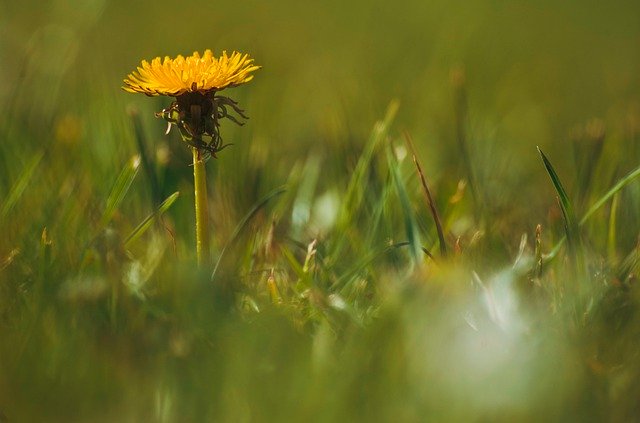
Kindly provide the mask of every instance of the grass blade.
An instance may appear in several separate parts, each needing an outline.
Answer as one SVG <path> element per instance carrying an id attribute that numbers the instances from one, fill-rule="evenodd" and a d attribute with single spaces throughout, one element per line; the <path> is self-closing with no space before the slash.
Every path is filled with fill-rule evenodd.
<path id="1" fill-rule="evenodd" d="M 287 262 L 291 268 L 298 278 L 297 282 L 294 286 L 298 285 L 305 289 L 311 287 L 311 279 L 309 273 L 305 272 L 302 265 L 297 261 L 294 255 L 287 247 L 282 247 L 282 253 Z"/>
<path id="2" fill-rule="evenodd" d="M 447 257 L 447 249 L 442 224 L 436 207 L 425 177 L 417 157 L 416 152 L 411 137 L 408 132 L 404 132 L 406 142 L 412 154 L 414 164 L 419 175 L 429 210 L 435 223 L 438 237 L 441 255 L 443 257 Z"/>
<path id="3" fill-rule="evenodd" d="M 537 148 L 546 169 L 550 177 L 557 194 L 564 220 L 565 230 L 566 236 L 569 242 L 569 246 L 572 251 L 574 251 L 579 241 L 579 228 L 572 205 L 566 192 L 559 178 L 552 165 L 540 148 L 538 146 Z"/>
<path id="4" fill-rule="evenodd" d="M 44 156 L 44 152 L 39 152 L 32 157 L 32 158 L 26 165 L 16 181 L 12 186 L 0 210 L 0 220 L 4 221 L 5 218 L 17 203 L 25 191 L 34 174 L 37 167 Z"/>
<path id="5" fill-rule="evenodd" d="M 169 209 L 178 198 L 180 193 L 177 191 L 165 199 L 154 212 L 147 216 L 129 235 L 124 242 L 125 247 L 127 247 L 136 240 L 148 230 L 152 223 L 154 218 L 160 216 Z"/>
<path id="6" fill-rule="evenodd" d="M 137 147 L 140 155 L 140 160 L 147 177 L 149 184 L 154 208 L 161 200 L 161 190 L 155 170 L 152 165 L 151 160 L 147 151 L 147 141 L 139 114 L 136 109 L 131 109 L 129 112 L 133 124 L 136 142 Z"/>
<path id="7" fill-rule="evenodd" d="M 640 175 L 640 166 L 629 173 L 621 179 L 606 193 L 597 201 L 593 204 L 580 221 L 580 225 L 584 224 L 589 218 L 617 193 L 623 188 L 631 182 Z"/>
<path id="8" fill-rule="evenodd" d="M 138 156 L 134 156 L 127 164 L 120 173 L 113 186 L 107 199 L 106 206 L 100 221 L 100 229 L 104 228 L 112 218 L 124 198 L 137 174 L 140 163 Z"/>
<path id="9" fill-rule="evenodd" d="M 363 201 L 364 187 L 366 185 L 364 181 L 368 171 L 375 152 L 380 144 L 386 137 L 388 130 L 396 115 L 400 104 L 396 101 L 392 101 L 389 105 L 384 119 L 376 123 L 370 137 L 365 149 L 358 161 L 349 182 L 339 215 L 338 226 L 340 228 L 345 227 L 351 219 L 352 211 L 358 209 Z"/>
<path id="10" fill-rule="evenodd" d="M 480 196 L 469 149 L 469 138 L 467 132 L 469 117 L 469 107 L 467 93 L 467 86 L 465 73 L 463 69 L 460 68 L 451 70 L 451 81 L 454 91 L 454 107 L 455 133 L 461 158 L 474 204 L 474 213 L 477 220 L 481 217 L 480 212 L 481 211 Z"/>
<path id="11" fill-rule="evenodd" d="M 247 224 L 257 212 L 261 209 L 272 199 L 286 192 L 286 187 L 280 187 L 270 192 L 257 202 L 238 224 L 234 230 L 233 234 L 223 247 L 214 267 L 210 279 L 214 279 L 222 259 L 229 247 L 235 242 L 239 235 Z"/>
<path id="12" fill-rule="evenodd" d="M 394 157 L 390 145 L 387 151 L 387 159 L 393 182 L 395 186 L 400 202 L 404 217 L 405 228 L 407 239 L 410 245 L 411 255 L 415 264 L 422 263 L 423 255 L 418 228 L 416 223 L 415 218 L 401 175 L 398 163 Z"/>
<path id="13" fill-rule="evenodd" d="M 376 122 L 364 150 L 360 156 L 349 180 L 347 188 L 337 215 L 335 231 L 338 236 L 334 247 L 332 250 L 330 261 L 338 260 L 343 254 L 344 248 L 348 245 L 350 241 L 361 244 L 361 241 L 349 240 L 348 237 L 352 232 L 351 228 L 353 224 L 358 218 L 357 211 L 362 209 L 368 193 L 367 189 L 369 185 L 367 178 L 371 171 L 374 157 L 380 145 L 387 137 L 389 129 L 397 114 L 399 107 L 399 102 L 396 99 L 389 104 L 384 118 Z"/>
<path id="14" fill-rule="evenodd" d="M 350 281 L 353 281 L 358 275 L 364 272 L 366 267 L 371 265 L 390 251 L 396 249 L 407 247 L 411 247 L 411 244 L 407 241 L 400 242 L 385 246 L 381 248 L 371 248 L 367 254 L 362 257 L 352 266 L 341 274 L 334 283 L 332 288 L 337 289 L 343 292 L 350 286 Z M 420 247 L 423 254 L 427 255 L 430 259 L 434 260 L 434 257 L 430 251 L 424 247 Z"/>
<path id="15" fill-rule="evenodd" d="M 608 257 L 611 259 L 616 258 L 616 248 L 617 242 L 616 238 L 617 220 L 617 215 L 619 200 L 620 195 L 617 194 L 613 196 L 608 225 L 607 244 Z"/>
<path id="16" fill-rule="evenodd" d="M 620 180 L 596 202 L 590 208 L 579 222 L 579 226 L 583 226 L 590 217 L 594 214 L 605 204 L 627 185 L 640 176 L 640 166 L 630 172 Z M 555 257 L 566 240 L 564 236 L 545 257 L 545 263 L 551 260 Z"/>

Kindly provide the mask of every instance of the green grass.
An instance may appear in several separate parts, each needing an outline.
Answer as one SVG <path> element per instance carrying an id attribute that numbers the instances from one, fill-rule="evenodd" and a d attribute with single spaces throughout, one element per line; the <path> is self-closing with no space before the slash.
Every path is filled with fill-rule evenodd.
<path id="1" fill-rule="evenodd" d="M 640 271 L 640 80 L 638 4 L 620 1 L 606 8 L 594 3 L 411 2 L 401 6 L 380 1 L 310 5 L 288 0 L 276 3 L 211 4 L 200 0 L 188 7 L 169 2 L 56 2 L 34 15 L 34 5 L 6 4 L 0 10 L 0 187 L 0 416 L 10 421 L 635 421 L 640 414 L 640 295 L 637 276 Z M 248 51 L 263 67 L 250 84 L 228 91 L 251 116 L 244 128 L 226 124 L 221 133 L 232 146 L 207 163 L 213 265 L 199 269 L 196 263 L 191 156 L 177 133 L 164 134 L 165 124 L 152 116 L 170 101 L 123 93 L 120 80 L 142 59 L 206 49 Z"/>

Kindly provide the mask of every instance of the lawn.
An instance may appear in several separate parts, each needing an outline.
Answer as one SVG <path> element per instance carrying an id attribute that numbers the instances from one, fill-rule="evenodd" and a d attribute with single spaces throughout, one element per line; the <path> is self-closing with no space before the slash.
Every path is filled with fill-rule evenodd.
<path id="1" fill-rule="evenodd" d="M 0 422 L 383 421 L 637 421 L 640 416 L 640 6 L 636 1 L 471 0 L 312 2 L 250 0 L 236 3 L 102 0 L 29 1 L 0 3 L 0 366 Z M 243 126 L 222 118 L 219 132 L 229 146 L 206 160 L 206 193 L 207 252 L 197 255 L 193 164 L 190 144 L 155 113 L 170 106 L 173 97 L 125 93 L 122 81 L 144 60 L 206 51 L 247 53 L 259 67 L 251 81 L 222 90 L 248 114 Z"/>

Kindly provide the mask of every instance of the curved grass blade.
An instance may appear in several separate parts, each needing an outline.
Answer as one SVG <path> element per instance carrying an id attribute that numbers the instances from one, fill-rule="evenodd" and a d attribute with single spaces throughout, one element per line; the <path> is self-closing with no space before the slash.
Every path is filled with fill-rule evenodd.
<path id="1" fill-rule="evenodd" d="M 119 174 L 108 196 L 105 209 L 101 218 L 99 228 L 102 229 L 107 225 L 112 218 L 124 198 L 130 187 L 138 172 L 140 161 L 138 156 L 134 156 Z"/>
<path id="2" fill-rule="evenodd" d="M 620 180 L 596 202 L 590 208 L 579 222 L 579 226 L 583 226 L 590 217 L 596 212 L 608 201 L 616 194 L 636 178 L 640 176 L 640 166 L 630 172 Z M 545 257 L 545 263 L 551 260 L 555 257 L 566 240 L 564 236 Z"/>
<path id="3" fill-rule="evenodd" d="M 592 205 L 581 220 L 580 225 L 584 224 L 588 219 L 618 192 L 636 178 L 640 175 L 640 166 L 629 173 L 621 179 L 606 193 L 597 201 Z"/>
<path id="4" fill-rule="evenodd" d="M 390 145 L 387 151 L 387 159 L 393 182 L 395 186 L 400 202 L 404 217 L 405 232 L 410 246 L 410 251 L 414 264 L 422 263 L 423 256 L 419 233 L 415 218 L 404 183 L 403 183 L 398 163 L 393 156 Z"/>
<path id="5" fill-rule="evenodd" d="M 124 242 L 125 247 L 127 247 L 136 240 L 148 230 L 152 223 L 154 218 L 160 216 L 170 208 L 180 195 L 179 190 L 165 199 L 154 212 L 147 216 L 129 235 Z"/>
<path id="6" fill-rule="evenodd" d="M 565 231 L 566 237 L 569 243 L 569 248 L 574 252 L 575 252 L 579 239 L 579 228 L 572 205 L 566 192 L 559 178 L 552 165 L 540 148 L 536 147 L 539 153 L 556 191 L 564 220 Z"/>
<path id="7" fill-rule="evenodd" d="M 214 279 L 222 259 L 228 249 L 237 239 L 239 235 L 247 224 L 259 210 L 265 206 L 270 200 L 286 192 L 286 187 L 280 187 L 270 192 L 254 205 L 250 211 L 246 214 L 236 227 L 232 235 L 222 249 L 214 267 L 210 279 Z"/>

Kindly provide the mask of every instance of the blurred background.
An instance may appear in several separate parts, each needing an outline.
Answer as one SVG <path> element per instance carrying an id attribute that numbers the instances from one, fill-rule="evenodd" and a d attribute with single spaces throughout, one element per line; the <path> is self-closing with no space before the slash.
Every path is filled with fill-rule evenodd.
<path id="1" fill-rule="evenodd" d="M 459 0 L 399 1 L 217 1 L 29 0 L 0 2 L 0 292 L 1 329 L 0 410 L 11 422 L 30 419 L 112 421 L 290 420 L 352 418 L 419 421 L 423 415 L 452 419 L 529 419 L 541 404 L 549 404 L 549 418 L 565 418 L 568 404 L 582 417 L 609 415 L 609 399 L 616 397 L 622 420 L 638 396 L 628 372 L 591 390 L 592 376 L 563 342 L 565 333 L 582 333 L 556 315 L 549 322 L 491 330 L 482 337 L 448 338 L 466 312 L 481 307 L 479 297 L 462 288 L 443 288 L 439 281 L 468 281 L 473 270 L 510 267 L 524 233 L 532 240 L 536 224 L 542 224 L 547 249 L 562 236 L 562 222 L 552 186 L 535 149 L 539 145 L 549 156 L 574 201 L 578 217 L 622 176 L 637 166 L 640 158 L 640 5 L 637 1 Z M 175 131 L 165 136 L 165 123 L 153 116 L 172 100 L 122 92 L 122 80 L 144 60 L 208 49 L 247 52 L 262 66 L 251 83 L 227 91 L 251 116 L 243 128 L 225 122 L 222 136 L 234 144 L 208 163 L 214 256 L 229 251 L 219 270 L 243 295 L 209 304 L 208 274 L 194 270 L 191 155 Z M 376 245 L 405 239 L 402 213 L 380 206 L 383 224 L 373 227 L 360 214 L 339 209 L 376 123 L 395 100 L 400 108 L 387 128 L 409 195 L 428 249 L 437 249 L 437 241 L 402 136 L 409 133 L 446 222 L 448 241 L 471 245 L 478 233 L 486 234 L 486 243 L 461 264 L 408 277 L 405 255 L 360 265 Z M 591 250 L 623 258 L 638 242 L 640 189 L 636 183 L 620 194 L 616 211 L 621 227 L 612 244 L 606 217 L 589 223 Z M 313 278 L 319 296 L 272 310 L 265 283 L 270 268 L 286 267 L 276 279 L 283 286 L 300 280 L 308 244 L 315 238 L 330 270 Z M 383 154 L 370 163 L 371 174 L 358 182 L 363 208 L 375 210 L 391 181 Z M 244 216 L 281 185 L 288 188 L 278 202 L 258 212 L 233 249 L 228 245 Z M 137 225 L 174 192 L 181 192 L 161 223 L 129 243 Z M 115 188 L 141 153 L 148 160 L 117 202 Z M 449 374 L 431 363 L 453 358 L 463 364 Z M 470 343 L 495 347 L 471 358 L 462 353 Z M 294 253 L 272 253 L 269 245 L 299 243 Z M 406 292 L 418 280 L 436 281 L 423 293 Z M 543 336 L 527 337 L 536 325 L 547 325 Z M 229 313 L 234 306 L 262 313 Z M 484 391 L 493 377 L 504 382 Z M 577 335 L 576 345 L 595 345 Z M 443 387 L 434 393 L 424 381 Z M 601 326 L 587 332 L 597 338 Z"/>
<path id="2" fill-rule="evenodd" d="M 132 95 L 119 90 L 122 79 L 144 59 L 210 49 L 249 52 L 263 68 L 250 85 L 235 89 L 232 94 L 252 117 L 246 128 L 228 127 L 227 138 L 236 144 L 215 167 L 221 176 L 241 158 L 269 164 L 269 175 L 284 177 L 293 163 L 311 152 L 322 157 L 324 169 L 342 172 L 351 164 L 336 157 L 356 158 L 376 119 L 381 118 L 392 98 L 401 102 L 396 127 L 411 132 L 431 178 L 456 179 L 460 160 L 456 137 L 454 74 L 463 74 L 468 108 L 467 136 L 471 156 L 486 187 L 487 201 L 500 208 L 508 190 L 509 208 L 541 211 L 534 191 L 545 178 L 535 157 L 537 144 L 545 149 L 561 169 L 572 164 L 573 156 L 566 151 L 574 135 L 595 118 L 603 123 L 615 163 L 608 163 L 610 175 L 629 169 L 616 160 L 629 158 L 628 141 L 638 130 L 639 53 L 640 19 L 633 1 L 598 2 L 494 1 L 416 2 L 355 1 L 350 3 L 244 2 L 240 4 L 193 2 L 179 5 L 173 2 L 63 1 L 44 2 L 6 2 L 2 6 L 0 57 L 2 114 L 6 130 L 20 132 L 21 141 L 3 142 L 4 181 L 10 180 L 11 164 L 26 158 L 24 148 L 72 148 L 99 170 L 100 177 L 120 166 L 136 149 L 126 108 L 133 106 L 139 110 L 152 146 L 157 146 L 165 128 L 151 113 L 167 106 L 171 99 Z M 566 184 L 572 186 L 571 169 L 567 170 Z"/>

